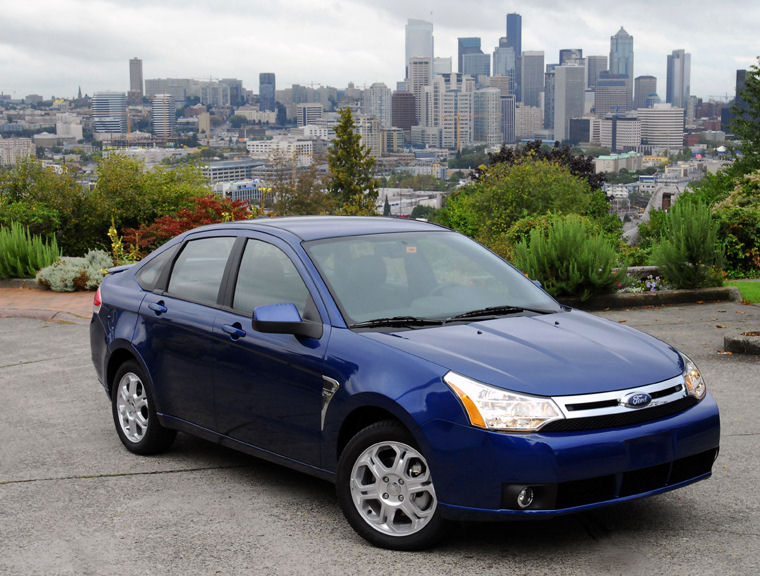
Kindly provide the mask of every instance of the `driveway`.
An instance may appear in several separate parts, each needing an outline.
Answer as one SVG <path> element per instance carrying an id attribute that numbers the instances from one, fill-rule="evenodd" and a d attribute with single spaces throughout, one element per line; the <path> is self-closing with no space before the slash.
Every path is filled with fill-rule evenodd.
<path id="1" fill-rule="evenodd" d="M 331 484 L 183 435 L 166 455 L 139 458 L 122 447 L 113 428 L 108 399 L 98 384 L 89 357 L 87 323 L 24 317 L 0 318 L 0 574 L 82 575 L 139 573 L 196 575 L 201 574 L 403 574 L 408 575 L 489 574 L 752 575 L 760 573 L 760 360 L 756 357 L 719 354 L 725 330 L 760 328 L 760 307 L 725 303 L 604 312 L 599 315 L 637 327 L 674 344 L 697 361 L 721 407 L 723 445 L 711 479 L 674 492 L 618 506 L 549 521 L 461 525 L 435 550 L 422 553 L 399 553 L 372 548 L 354 534 L 339 511 Z"/>

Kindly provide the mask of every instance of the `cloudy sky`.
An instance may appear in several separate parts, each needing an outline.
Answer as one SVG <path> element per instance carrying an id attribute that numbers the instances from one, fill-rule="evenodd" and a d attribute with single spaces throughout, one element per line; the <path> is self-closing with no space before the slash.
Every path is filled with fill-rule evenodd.
<path id="1" fill-rule="evenodd" d="M 505 31 L 506 12 L 521 13 L 523 50 L 544 50 L 546 63 L 557 62 L 560 48 L 582 48 L 585 55 L 609 55 L 610 37 L 623 26 L 634 38 L 634 75 L 656 75 L 658 92 L 664 99 L 667 55 L 676 48 L 691 52 L 691 93 L 704 98 L 734 96 L 735 70 L 751 66 L 760 54 L 760 4 L 749 0 L 634 0 L 627 2 L 600 0 L 553 1 L 429 0 L 269 0 L 0 0 L 0 92 L 19 98 L 31 93 L 69 97 L 75 95 L 79 86 L 85 94 L 103 90 L 129 90 L 129 59 L 136 56 L 143 60 L 144 78 L 240 78 L 246 87 L 257 92 L 259 72 L 275 72 L 278 90 L 294 83 L 344 87 L 351 81 L 358 87 L 380 81 L 394 89 L 404 70 L 404 25 L 410 17 L 434 22 L 435 56 L 452 56 L 456 69 L 457 37 L 480 36 L 484 52 L 491 53 Z"/>

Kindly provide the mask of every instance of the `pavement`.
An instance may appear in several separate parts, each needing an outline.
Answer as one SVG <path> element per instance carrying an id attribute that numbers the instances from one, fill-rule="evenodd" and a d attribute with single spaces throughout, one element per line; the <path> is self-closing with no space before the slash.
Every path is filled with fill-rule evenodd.
<path id="1" fill-rule="evenodd" d="M 372 548 L 350 529 L 339 509 L 331 484 L 180 433 L 170 451 L 154 457 L 140 457 L 123 449 L 114 430 L 108 399 L 97 382 L 90 358 L 88 324 L 93 293 L 55 294 L 25 287 L 0 286 L 0 477 L 0 575 L 103 575 L 137 571 L 155 574 L 355 575 L 406 574 L 443 576 L 473 573 L 486 576 L 521 575 L 719 576 L 760 574 L 760 418 L 760 357 L 725 353 L 722 336 L 729 330 L 746 331 L 760 327 L 760 306 L 726 302 L 613 309 L 596 312 L 599 316 L 645 331 L 676 346 L 696 361 L 721 409 L 721 452 L 711 479 L 659 496 L 541 522 L 455 525 L 443 544 L 424 553 L 401 553 Z"/>

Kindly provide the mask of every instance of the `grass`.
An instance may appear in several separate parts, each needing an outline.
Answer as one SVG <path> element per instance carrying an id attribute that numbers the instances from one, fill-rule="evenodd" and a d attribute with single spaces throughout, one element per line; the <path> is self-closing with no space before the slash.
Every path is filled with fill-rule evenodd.
<path id="1" fill-rule="evenodd" d="M 754 280 L 752 281 L 740 281 L 742 282 L 732 281 L 726 282 L 726 285 L 738 287 L 744 301 L 754 303 L 760 302 L 760 280 Z"/>

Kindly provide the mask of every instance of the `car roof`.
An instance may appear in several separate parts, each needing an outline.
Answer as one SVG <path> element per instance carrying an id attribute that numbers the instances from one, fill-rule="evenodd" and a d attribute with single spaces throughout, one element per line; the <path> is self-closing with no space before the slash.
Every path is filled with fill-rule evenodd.
<path id="1" fill-rule="evenodd" d="M 253 220 L 238 221 L 231 224 L 235 226 L 249 226 L 254 229 L 271 228 L 288 232 L 295 235 L 305 241 L 336 237 L 400 232 L 443 231 L 448 230 L 437 225 L 417 220 L 380 217 L 340 216 L 299 216 L 291 217 L 258 218 Z M 208 226 L 203 228 L 229 228 L 231 223 Z"/>

